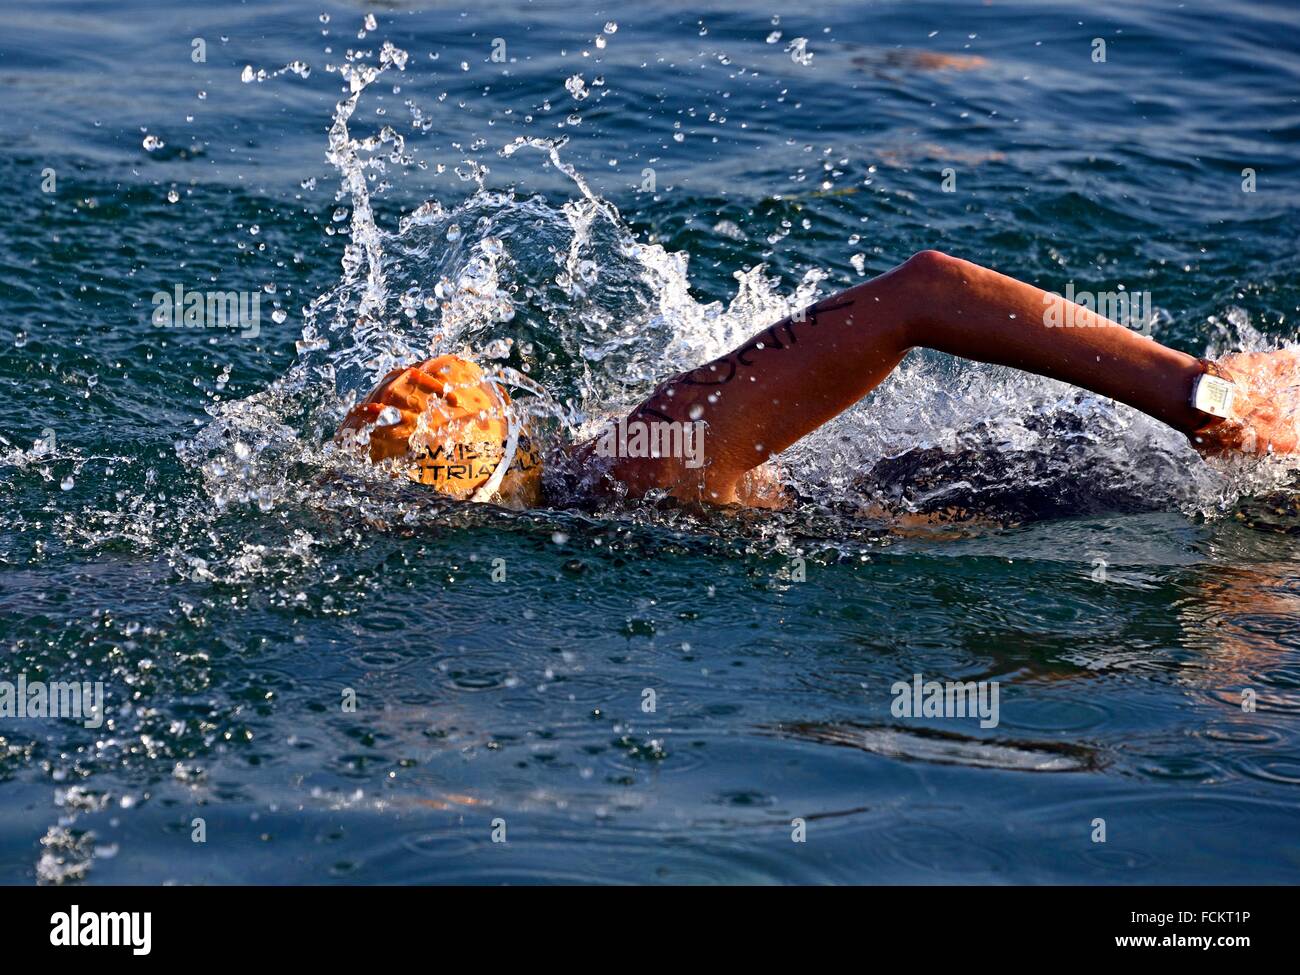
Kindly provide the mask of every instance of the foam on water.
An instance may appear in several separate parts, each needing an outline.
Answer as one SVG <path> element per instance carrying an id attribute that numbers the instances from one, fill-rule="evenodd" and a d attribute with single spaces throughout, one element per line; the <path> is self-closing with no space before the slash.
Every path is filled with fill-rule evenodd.
<path id="1" fill-rule="evenodd" d="M 824 296 L 828 272 L 813 268 L 788 292 L 761 265 L 735 270 L 736 292 L 729 302 L 697 300 L 691 293 L 688 255 L 639 236 L 563 157 L 564 139 L 519 138 L 499 148 L 501 158 L 531 153 L 569 179 L 576 195 L 561 202 L 492 186 L 489 167 L 469 159 L 458 172 L 471 191 L 459 202 L 426 201 L 386 228 L 377 220 L 372 196 L 420 164 L 392 125 L 360 137 L 349 128 L 368 89 L 387 75 L 408 70 L 409 54 L 385 41 L 373 62 L 353 50 L 336 70 L 346 86 L 329 129 L 326 157 L 339 174 L 335 227 L 346 227 L 340 278 L 305 308 L 298 358 L 283 378 L 254 396 L 213 406 L 211 423 L 178 448 L 186 462 L 203 473 L 204 490 L 218 511 L 229 504 L 359 506 L 370 516 L 441 522 L 449 506 L 391 484 L 388 476 L 333 445 L 332 434 L 344 412 L 391 368 L 447 352 L 473 355 L 506 385 L 552 443 L 590 437 L 605 419 L 636 404 L 663 378 L 719 356 L 759 329 Z M 915 352 L 890 380 L 858 406 L 794 446 L 780 461 L 781 475 L 803 496 L 858 515 L 880 502 L 860 476 L 876 462 L 918 448 L 996 451 L 1003 475 L 1000 491 L 1025 483 L 1046 491 L 1086 477 L 1099 494 L 1127 494 L 1135 507 L 1212 514 L 1229 508 L 1243 494 L 1288 484 L 1292 466 L 1278 461 L 1206 465 L 1176 433 L 1127 408 L 1012 369 L 963 366 L 945 358 Z M 1225 342 L 1252 349 L 1268 343 L 1235 313 L 1219 326 Z M 1064 449 L 1055 430 L 1072 419 L 1079 434 Z M 861 525 L 842 523 L 844 535 L 859 535 Z M 907 508 L 916 499 L 890 497 L 890 504 Z M 946 487 L 941 483 L 925 499 L 942 500 Z"/>

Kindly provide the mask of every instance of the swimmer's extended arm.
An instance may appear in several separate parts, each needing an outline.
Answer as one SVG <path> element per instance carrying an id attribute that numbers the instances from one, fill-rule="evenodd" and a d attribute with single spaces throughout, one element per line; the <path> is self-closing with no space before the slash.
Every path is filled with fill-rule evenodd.
<path id="1" fill-rule="evenodd" d="M 660 486 L 685 499 L 719 503 L 735 502 L 742 475 L 855 403 L 887 377 L 910 348 L 922 346 L 971 359 L 1014 367 L 1058 379 L 1122 401 L 1190 436 L 1207 418 L 1188 404 L 1192 381 L 1203 371 L 1194 357 L 1161 345 L 1076 305 L 1072 308 L 1075 327 L 1048 327 L 1046 320 L 1064 321 L 1065 300 L 986 268 L 933 251 L 924 251 L 887 273 L 824 301 L 763 331 L 729 354 L 666 382 L 630 415 L 629 421 L 705 421 L 704 466 L 693 470 L 680 459 L 619 459 L 612 473 L 636 492 Z M 1272 403 L 1243 396 L 1239 422 L 1222 424 L 1199 436 L 1201 449 L 1235 449 L 1248 442 L 1282 451 L 1296 450 L 1296 430 L 1283 423 Z M 1229 362 L 1236 376 L 1275 374 L 1296 364 L 1279 353 L 1237 357 Z"/>

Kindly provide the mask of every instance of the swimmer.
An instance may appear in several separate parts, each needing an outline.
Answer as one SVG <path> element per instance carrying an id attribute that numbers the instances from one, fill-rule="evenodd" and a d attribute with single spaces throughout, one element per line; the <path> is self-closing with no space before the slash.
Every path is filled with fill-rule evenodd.
<path id="1" fill-rule="evenodd" d="M 1233 354 L 1213 363 L 1161 345 L 1066 299 L 975 264 L 927 249 L 890 271 L 764 329 L 732 352 L 664 382 L 625 418 L 627 424 L 704 425 L 703 449 L 698 456 L 675 450 L 668 456 L 629 456 L 646 451 L 602 451 L 600 438 L 566 448 L 566 463 L 636 497 L 656 489 L 689 504 L 777 506 L 782 492 L 761 465 L 866 396 L 895 369 L 909 350 L 920 347 L 1047 376 L 1122 402 L 1185 434 L 1201 455 L 1297 453 L 1300 359 L 1294 350 Z M 503 387 L 462 357 L 445 355 L 393 371 L 346 416 L 338 439 L 364 442 L 370 459 L 452 497 L 526 507 L 544 503 L 542 457 Z"/>

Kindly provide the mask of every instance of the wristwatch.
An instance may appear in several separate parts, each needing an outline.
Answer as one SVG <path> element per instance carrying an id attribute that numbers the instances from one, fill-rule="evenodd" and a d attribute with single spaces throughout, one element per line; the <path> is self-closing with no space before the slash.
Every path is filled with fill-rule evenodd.
<path id="1" fill-rule="evenodd" d="M 1191 383 L 1190 407 L 1206 415 L 1205 421 L 1196 428 L 1197 432 L 1225 419 L 1231 419 L 1233 402 L 1237 391 L 1237 386 L 1230 372 L 1217 363 L 1207 358 L 1200 358 L 1198 362 L 1202 371 Z"/>

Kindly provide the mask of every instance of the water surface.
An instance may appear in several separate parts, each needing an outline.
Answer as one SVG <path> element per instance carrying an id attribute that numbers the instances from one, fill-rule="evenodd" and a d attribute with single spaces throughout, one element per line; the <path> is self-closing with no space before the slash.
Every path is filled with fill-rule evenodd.
<path id="1" fill-rule="evenodd" d="M 833 3 L 790 9 L 725 2 L 604 7 L 558 2 L 459 6 L 16 2 L 0 39 L 0 312 L 0 678 L 104 681 L 109 709 L 100 730 L 66 720 L 0 719 L 0 878 L 9 883 L 800 882 L 1288 883 L 1300 877 L 1300 574 L 1293 519 L 1274 469 L 1213 470 L 1154 421 L 1048 381 L 918 353 L 862 405 L 790 452 L 783 467 L 810 501 L 787 513 L 705 516 L 639 505 L 520 513 L 442 505 L 355 468 L 324 446 L 349 398 L 406 357 L 470 347 L 547 391 L 531 401 L 555 437 L 580 435 L 674 370 L 697 364 L 801 305 L 934 246 L 1051 288 L 1150 290 L 1159 340 L 1197 354 L 1294 338 L 1300 169 L 1296 9 L 1286 4 Z M 1005 455 L 1006 482 L 1078 499 L 1074 518 L 903 536 L 866 517 L 857 475 L 883 456 L 974 439 Z M 895 717 L 890 686 L 915 676 L 1000 683 L 1000 723 Z M 177 286 L 258 294 L 258 330 L 157 328 L 151 296 Z M 1056 422 L 1085 431 L 1065 444 L 1041 431 Z M 363 90 L 341 108 L 344 64 Z"/>

